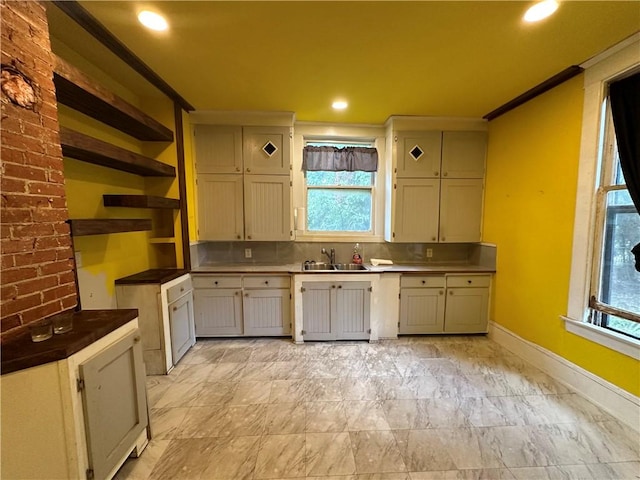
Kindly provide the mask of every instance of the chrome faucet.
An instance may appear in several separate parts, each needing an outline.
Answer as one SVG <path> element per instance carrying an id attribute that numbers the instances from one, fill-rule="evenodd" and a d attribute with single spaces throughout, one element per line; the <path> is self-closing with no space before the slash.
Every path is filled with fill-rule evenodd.
<path id="1" fill-rule="evenodd" d="M 329 254 L 325 248 L 321 248 L 321 253 L 327 255 L 330 261 L 330 264 L 335 264 L 336 262 L 335 249 L 333 248 L 330 249 L 330 253 Z"/>

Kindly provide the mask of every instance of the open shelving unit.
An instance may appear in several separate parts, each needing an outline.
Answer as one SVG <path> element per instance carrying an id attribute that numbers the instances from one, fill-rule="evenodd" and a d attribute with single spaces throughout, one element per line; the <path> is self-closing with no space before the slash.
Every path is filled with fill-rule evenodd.
<path id="1" fill-rule="evenodd" d="M 58 102 L 114 128 L 136 139 L 147 142 L 174 142 L 174 132 L 137 108 L 103 87 L 75 67 L 55 56 L 54 81 Z M 152 218 L 140 219 L 69 219 L 71 233 L 73 237 L 126 232 L 152 231 L 152 236 L 149 241 L 162 267 L 176 267 L 176 237 L 174 229 L 175 214 L 181 207 L 180 199 L 140 194 L 114 194 L 103 195 L 103 206 L 108 207 L 143 208 L 152 209 Z M 77 160 L 144 177 L 156 177 L 177 178 L 175 167 L 68 128 L 60 127 L 60 139 L 63 156 Z"/>

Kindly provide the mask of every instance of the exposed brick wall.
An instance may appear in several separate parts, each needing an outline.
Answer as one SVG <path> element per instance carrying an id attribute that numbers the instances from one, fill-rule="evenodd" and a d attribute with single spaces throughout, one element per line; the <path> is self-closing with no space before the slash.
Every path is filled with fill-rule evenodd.
<path id="1" fill-rule="evenodd" d="M 53 80 L 51 51 L 44 3 L 33 1 L 10 1 L 2 0 L 0 4 L 1 30 L 1 58 L 3 66 L 10 65 L 31 80 L 35 91 L 36 102 L 33 108 L 25 108 L 12 102 L 3 88 L 1 99 L 1 230 L 0 251 L 1 317 L 0 322 L 2 335 L 23 325 L 74 307 L 77 303 L 73 258 L 69 228 L 65 222 L 68 218 L 64 184 L 63 160 L 59 141 L 57 109 Z"/>

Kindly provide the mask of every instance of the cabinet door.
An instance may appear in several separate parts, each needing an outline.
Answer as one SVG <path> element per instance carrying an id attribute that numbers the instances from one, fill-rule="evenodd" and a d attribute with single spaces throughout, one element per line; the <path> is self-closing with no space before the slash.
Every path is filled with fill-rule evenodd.
<path id="1" fill-rule="evenodd" d="M 88 448 L 89 468 L 93 470 L 94 478 L 105 478 L 116 467 L 118 462 L 128 453 L 148 424 L 147 413 L 145 377 L 140 331 L 134 331 L 125 337 L 83 363 L 79 365 L 79 374 L 84 383 L 82 394 Z"/>
<path id="2" fill-rule="evenodd" d="M 256 174 L 289 175 L 290 169 L 290 152 L 291 144 L 289 127 L 243 127 L 243 151 L 244 169 L 245 173 Z"/>
<path id="3" fill-rule="evenodd" d="M 335 313 L 336 339 L 369 339 L 370 335 L 370 282 L 342 282 L 337 285 L 336 292 L 336 306 Z"/>
<path id="4" fill-rule="evenodd" d="M 442 154 L 442 178 L 484 178 L 485 161 L 487 142 L 487 136 L 486 132 L 474 131 L 452 131 L 443 133 Z"/>
<path id="5" fill-rule="evenodd" d="M 459 288 L 455 287 L 453 288 L 447 288 L 444 331 L 448 333 L 485 333 L 487 329 L 489 288 Z"/>
<path id="6" fill-rule="evenodd" d="M 201 174 L 198 178 L 198 216 L 199 220 L 198 231 L 198 239 L 203 240 L 223 240 L 230 241 L 243 239 L 244 235 L 243 216 L 243 175 L 223 175 Z"/>
<path id="7" fill-rule="evenodd" d="M 194 129 L 196 162 L 196 169 L 198 173 L 242 173 L 242 127 L 234 126 L 196 125 Z"/>
<path id="8" fill-rule="evenodd" d="M 242 309 L 241 290 L 223 289 L 216 290 L 210 289 L 195 289 L 194 294 L 195 328 L 196 336 L 242 335 Z"/>
<path id="9" fill-rule="evenodd" d="M 290 334 L 291 313 L 290 302 L 290 291 L 283 289 L 262 289 L 258 290 L 245 290 L 243 301 L 244 323 L 244 335 L 265 336 L 278 336 Z"/>
<path id="10" fill-rule="evenodd" d="M 445 310 L 445 289 L 444 288 L 405 288 L 401 289 L 400 307 L 400 317 L 399 334 L 443 333 Z"/>
<path id="11" fill-rule="evenodd" d="M 245 208 L 245 234 L 247 240 L 260 241 L 288 241 L 292 238 L 291 215 L 291 189 L 289 177 L 277 175 L 245 175 L 244 180 Z"/>
<path id="12" fill-rule="evenodd" d="M 171 335 L 171 340 L 173 364 L 176 365 L 183 356 L 195 343 L 193 307 L 193 293 L 189 292 L 173 303 L 169 305 L 169 316 Z"/>
<path id="13" fill-rule="evenodd" d="M 440 178 L 442 132 L 438 131 L 426 131 L 424 132 L 397 132 L 396 139 L 397 178 Z"/>
<path id="14" fill-rule="evenodd" d="M 441 184 L 439 241 L 448 243 L 477 242 L 481 241 L 481 229 L 483 197 L 483 180 L 477 179 L 443 180 Z"/>
<path id="15" fill-rule="evenodd" d="M 395 215 L 392 236 L 392 241 L 399 242 L 436 242 L 438 233 L 438 222 L 440 179 L 397 179 L 396 194 Z"/>
<path id="16" fill-rule="evenodd" d="M 332 298 L 336 285 L 330 282 L 307 282 L 302 284 L 303 318 L 303 337 L 305 341 L 328 340 L 336 340 L 336 330 L 332 320 L 335 318 L 335 303 Z"/>

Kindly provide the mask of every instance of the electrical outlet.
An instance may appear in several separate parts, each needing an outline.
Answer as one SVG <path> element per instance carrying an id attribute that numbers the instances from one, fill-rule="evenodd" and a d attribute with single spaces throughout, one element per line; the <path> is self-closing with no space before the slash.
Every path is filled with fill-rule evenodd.
<path id="1" fill-rule="evenodd" d="M 248 258 L 246 259 L 252 258 L 252 252 L 251 248 L 245 248 L 245 258 Z"/>
<path id="2" fill-rule="evenodd" d="M 426 251 L 426 257 L 428 258 L 432 258 L 433 256 L 433 249 L 431 248 L 427 248 Z"/>

